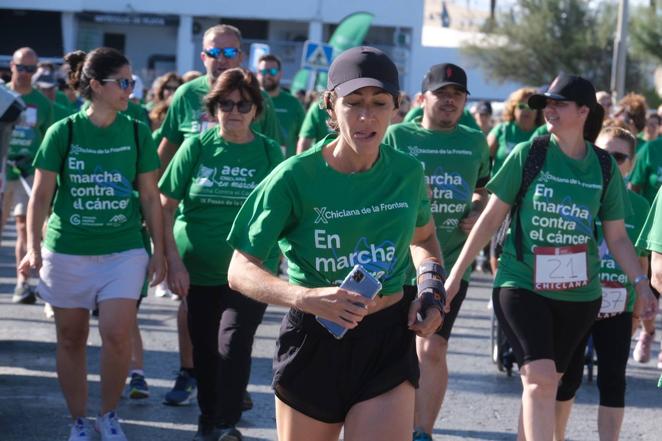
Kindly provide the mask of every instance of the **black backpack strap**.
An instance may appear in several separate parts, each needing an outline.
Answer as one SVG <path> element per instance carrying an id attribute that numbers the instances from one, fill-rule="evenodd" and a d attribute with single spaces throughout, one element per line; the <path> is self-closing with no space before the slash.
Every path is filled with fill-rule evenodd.
<path id="1" fill-rule="evenodd" d="M 62 176 L 64 172 L 66 166 L 66 162 L 71 146 L 73 139 L 73 122 L 71 118 L 67 118 L 67 125 L 68 131 L 67 138 L 67 142 L 63 159 L 60 169 L 60 175 Z"/>
<path id="2" fill-rule="evenodd" d="M 545 135 L 534 138 L 531 148 L 523 166 L 522 173 L 522 181 L 511 210 L 511 222 L 515 223 L 514 238 L 514 243 L 518 262 L 523 260 L 522 229 L 519 217 L 519 208 L 523 198 L 531 185 L 542 169 L 544 164 L 550 139 L 550 135 Z"/>
<path id="3" fill-rule="evenodd" d="M 600 200 L 601 206 L 602 204 L 609 184 L 612 176 L 612 161 L 610 155 L 604 150 L 592 144 L 593 149 L 598 157 L 600 163 L 602 175 L 602 183 L 603 183 L 601 195 Z"/>

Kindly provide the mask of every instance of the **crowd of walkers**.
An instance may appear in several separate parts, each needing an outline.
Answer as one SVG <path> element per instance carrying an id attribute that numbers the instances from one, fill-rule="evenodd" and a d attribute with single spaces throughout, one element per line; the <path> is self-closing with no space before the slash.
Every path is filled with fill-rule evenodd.
<path id="1" fill-rule="evenodd" d="M 598 357 L 598 431 L 601 440 L 618 440 L 625 408 L 626 369 L 632 336 L 638 332 L 633 358 L 642 364 L 650 361 L 662 273 L 662 115 L 648 109 L 644 97 L 632 92 L 615 104 L 582 76 L 560 74 L 544 87 L 522 87 L 510 95 L 497 122 L 492 102 L 469 103 L 469 81 L 462 67 L 447 62 L 431 66 L 413 100 L 399 90 L 398 68 L 386 54 L 372 47 L 355 47 L 336 56 L 329 70 L 327 87 L 305 109 L 304 94 L 283 88 L 281 60 L 274 54 L 261 56 L 254 73 L 242 67 L 241 31 L 231 25 L 216 25 L 204 32 L 201 57 L 205 72 L 166 73 L 146 90 L 125 56 L 110 47 L 66 54 L 62 67 L 41 63 L 32 48 L 19 48 L 13 55 L 8 86 L 28 105 L 13 131 L 6 163 L 2 226 L 10 212 L 15 216 L 17 281 L 13 302 L 31 304 L 41 297 L 55 323 L 57 376 L 72 419 L 69 441 L 89 441 L 95 428 L 104 441 L 126 441 L 116 410 L 124 389 L 131 400 L 149 397 L 137 312 L 150 286 L 180 299 L 177 322 L 180 364 L 174 386 L 164 397 L 164 405 L 187 405 L 195 396 L 200 411 L 194 441 L 242 441 L 238 426 L 242 413 L 253 406 L 247 388 L 254 337 L 268 304 L 288 306 L 274 350 L 273 381 L 278 439 L 285 440 L 349 440 L 429 441 L 453 372 L 446 359 L 455 320 L 468 293 L 473 261 L 480 252 L 490 256 L 488 270 L 494 274 L 493 308 L 519 367 L 523 391 L 517 439 L 562 441 L 583 370 L 584 348 L 590 338 Z M 86 345 L 91 311 L 98 314 L 101 339 L 101 405 L 93 428 L 87 417 Z M 368 281 L 379 287 L 377 297 L 361 291 Z M 325 320 L 345 329 L 335 336 L 323 325 Z M 38 286 L 29 285 L 30 271 L 38 271 Z"/>

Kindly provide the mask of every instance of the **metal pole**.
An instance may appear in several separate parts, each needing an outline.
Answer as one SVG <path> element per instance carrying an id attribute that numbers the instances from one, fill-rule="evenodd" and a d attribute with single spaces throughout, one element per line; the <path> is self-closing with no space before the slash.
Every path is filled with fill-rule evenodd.
<path id="1" fill-rule="evenodd" d="M 614 49 L 612 65 L 611 82 L 611 90 L 614 97 L 617 100 L 623 97 L 625 90 L 625 80 L 627 52 L 627 47 L 629 12 L 628 0 L 620 0 L 619 5 L 619 11 L 616 34 L 614 40 Z"/>

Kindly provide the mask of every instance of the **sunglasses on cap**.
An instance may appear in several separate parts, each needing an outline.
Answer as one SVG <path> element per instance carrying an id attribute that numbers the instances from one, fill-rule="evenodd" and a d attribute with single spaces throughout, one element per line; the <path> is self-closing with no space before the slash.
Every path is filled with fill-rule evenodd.
<path id="1" fill-rule="evenodd" d="M 628 158 L 629 160 L 629 155 L 619 152 L 610 152 L 610 154 L 619 165 L 624 163 Z"/>
<path id="2" fill-rule="evenodd" d="M 33 73 L 37 72 L 37 65 L 16 64 L 15 66 L 18 72 Z"/>
<path id="3" fill-rule="evenodd" d="M 212 47 L 204 50 L 204 53 L 211 58 L 216 59 L 222 54 L 225 59 L 233 59 L 239 55 L 240 49 L 232 47 L 220 48 Z"/>
<path id="4" fill-rule="evenodd" d="M 136 81 L 132 79 L 120 78 L 110 78 L 108 79 L 104 79 L 100 81 L 105 82 L 112 82 L 118 85 L 118 87 L 122 90 L 132 89 L 135 87 Z"/>
<path id="5" fill-rule="evenodd" d="M 219 100 L 218 106 L 222 112 L 228 113 L 232 112 L 235 105 L 239 113 L 245 114 L 250 112 L 253 106 L 253 101 L 241 100 L 237 102 L 230 100 Z"/>
<path id="6" fill-rule="evenodd" d="M 260 74 L 265 75 L 276 76 L 280 71 L 280 69 L 278 68 L 273 67 L 271 68 L 260 69 L 259 72 Z"/>

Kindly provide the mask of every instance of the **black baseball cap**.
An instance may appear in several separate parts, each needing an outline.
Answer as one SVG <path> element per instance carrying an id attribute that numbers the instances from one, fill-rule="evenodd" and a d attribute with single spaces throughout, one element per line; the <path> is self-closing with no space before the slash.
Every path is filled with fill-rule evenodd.
<path id="1" fill-rule="evenodd" d="M 476 109 L 476 113 L 481 114 L 485 114 L 492 115 L 493 112 L 491 104 L 489 101 L 481 101 L 477 104 Z"/>
<path id="2" fill-rule="evenodd" d="M 535 94 L 529 97 L 528 102 L 529 106 L 533 109 L 543 109 L 546 105 L 547 100 L 566 101 L 572 101 L 580 105 L 584 105 L 593 110 L 598 104 L 596 98 L 596 91 L 591 82 L 579 76 L 564 74 L 559 74 L 549 86 L 545 92 Z"/>
<path id="3" fill-rule="evenodd" d="M 32 84 L 45 89 L 51 88 L 56 86 L 57 84 L 55 77 L 50 71 L 41 70 L 34 75 L 32 79 Z"/>
<path id="4" fill-rule="evenodd" d="M 453 85 L 459 87 L 469 94 L 467 87 L 467 76 L 465 71 L 460 67 L 451 63 L 444 63 L 442 64 L 433 65 L 426 74 L 423 80 L 422 91 L 434 91 L 448 85 Z"/>
<path id="5" fill-rule="evenodd" d="M 345 96 L 362 87 L 375 86 L 383 89 L 394 96 L 399 96 L 399 77 L 397 68 L 391 59 L 379 49 L 367 46 L 359 46 L 344 51 L 332 62 L 328 74 L 327 89 L 335 91 L 338 96 Z"/>

